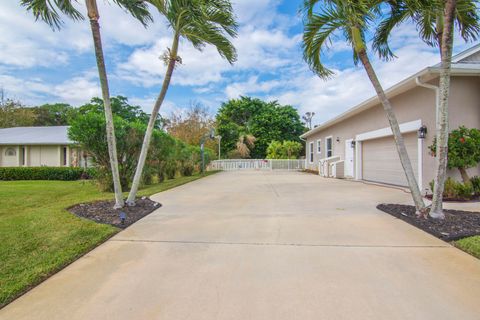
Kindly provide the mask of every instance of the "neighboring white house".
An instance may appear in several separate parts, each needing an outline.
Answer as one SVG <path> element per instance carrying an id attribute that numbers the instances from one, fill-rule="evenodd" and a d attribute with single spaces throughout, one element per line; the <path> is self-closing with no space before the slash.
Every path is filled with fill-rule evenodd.
<path id="1" fill-rule="evenodd" d="M 81 166 L 87 166 L 87 161 L 86 154 L 76 147 L 73 141 L 68 138 L 68 126 L 53 126 L 49 127 L 22 127 L 6 128 L 0 129 L 0 167 L 16 167 L 23 166 L 27 167 L 46 166 L 56 167 Z"/>
<path id="2" fill-rule="evenodd" d="M 301 137 L 306 140 L 306 168 L 317 171 L 321 160 L 333 156 L 343 161 L 345 177 L 403 186 L 407 184 L 404 172 L 399 160 L 391 130 L 383 109 L 377 97 L 367 100 L 305 133 Z M 436 109 L 438 85 L 440 69 L 438 65 L 426 68 L 387 89 L 386 93 L 389 98 L 398 119 L 408 153 L 419 185 L 422 190 L 428 187 L 434 176 L 434 159 L 430 154 L 428 147 L 433 143 L 436 125 Z M 453 57 L 449 103 L 449 130 L 457 129 L 461 125 L 471 128 L 480 128 L 480 45 L 477 45 Z M 471 176 L 480 175 L 480 166 L 467 170 Z M 449 170 L 448 175 L 460 180 L 457 170 Z"/>

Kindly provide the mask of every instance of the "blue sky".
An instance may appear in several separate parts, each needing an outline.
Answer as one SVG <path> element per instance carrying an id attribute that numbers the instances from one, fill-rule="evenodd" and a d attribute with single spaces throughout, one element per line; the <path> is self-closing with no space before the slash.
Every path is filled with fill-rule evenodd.
<path id="1" fill-rule="evenodd" d="M 235 0 L 233 5 L 240 24 L 238 37 L 233 41 L 238 51 L 239 58 L 233 67 L 224 61 L 211 46 L 200 52 L 184 42 L 180 45 L 180 54 L 184 64 L 175 70 L 170 89 L 161 112 L 165 114 L 180 112 L 193 101 L 201 102 L 208 107 L 213 115 L 223 101 L 243 95 L 248 95 L 292 105 L 301 112 L 315 111 L 314 123 L 321 123 L 372 96 L 374 92 L 363 70 L 352 65 L 350 48 L 340 39 L 334 41 L 331 50 L 325 54 L 325 62 L 336 71 L 336 76 L 328 81 L 320 80 L 310 72 L 302 59 L 300 47 L 302 28 L 301 20 L 297 13 L 301 0 Z M 42 22 L 35 22 L 31 14 L 25 12 L 16 1 L 3 1 L 0 5 L 0 83 L 8 97 L 19 100 L 28 105 L 57 102 L 67 102 L 75 106 L 81 105 L 100 93 L 89 26 L 87 21 L 67 22 L 62 30 L 54 32 Z M 99 5 L 101 27 L 112 95 L 123 95 L 149 112 L 162 83 L 165 66 L 159 58 L 171 42 L 171 34 L 162 18 L 154 14 L 155 22 L 147 29 L 114 5 L 100 0 Z M 437 52 L 419 41 L 414 27 L 408 24 L 396 29 L 391 40 L 398 59 L 385 63 L 373 58 L 376 69 L 383 84 L 389 86 L 427 66 L 435 64 L 439 60 Z M 459 42 L 454 51 L 465 49 L 469 46 Z M 78 6 L 81 11 L 85 11 L 82 0 Z"/>

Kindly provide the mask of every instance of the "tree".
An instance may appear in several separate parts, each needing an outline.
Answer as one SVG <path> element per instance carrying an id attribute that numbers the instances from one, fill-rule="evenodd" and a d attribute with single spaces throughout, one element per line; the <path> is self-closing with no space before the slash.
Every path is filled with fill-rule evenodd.
<path id="1" fill-rule="evenodd" d="M 314 73 L 324 79 L 331 77 L 334 73 L 322 64 L 322 53 L 324 49 L 328 49 L 328 45 L 334 35 L 341 34 L 353 49 L 353 59 L 355 63 L 361 62 L 375 90 L 388 119 L 392 131 L 402 167 L 403 167 L 417 212 L 422 213 L 426 210 L 405 145 L 396 116 L 371 63 L 367 52 L 366 35 L 374 25 L 381 12 L 381 1 L 371 0 L 305 0 L 304 7 L 305 16 L 303 42 L 304 58 Z M 314 12 L 318 3 L 323 3 L 318 13 Z"/>
<path id="2" fill-rule="evenodd" d="M 177 113 L 172 113 L 168 119 L 166 119 L 166 124 L 165 128 L 168 133 L 174 137 L 181 140 L 190 145 L 200 145 L 200 142 L 203 136 L 209 132 L 211 128 L 215 126 L 214 120 L 210 115 L 207 108 L 200 103 L 192 102 L 187 110 L 183 113 L 175 112 Z M 215 148 L 215 142 L 212 140 L 207 140 L 206 145 L 212 148 Z"/>
<path id="3" fill-rule="evenodd" d="M 472 167 L 476 167 L 480 162 L 480 129 L 474 128 L 467 128 L 463 125 L 458 128 L 450 132 L 448 140 L 448 160 L 447 167 L 450 169 L 457 168 L 461 175 L 463 182 L 466 183 L 470 182 L 470 178 L 466 170 Z M 435 138 L 432 145 L 429 148 L 433 156 L 437 157 L 437 143 Z"/>
<path id="4" fill-rule="evenodd" d="M 267 159 L 298 159 L 303 149 L 303 145 L 296 141 L 285 141 L 281 142 L 277 141 L 272 141 L 269 145 L 267 149 Z"/>
<path id="5" fill-rule="evenodd" d="M 109 89 L 101 38 L 99 22 L 99 15 L 96 0 L 85 0 L 89 20 L 93 39 L 95 55 L 104 104 L 104 110 L 106 122 L 106 129 L 110 163 L 112 170 L 112 176 L 115 193 L 115 203 L 114 208 L 122 208 L 124 204 L 118 166 L 118 159 L 114 128 L 113 117 L 111 107 Z M 68 17 L 74 20 L 83 20 L 84 18 L 80 12 L 74 6 L 71 0 L 21 0 L 21 4 L 33 13 L 36 20 L 41 19 L 54 29 L 58 29 L 62 26 L 63 22 L 58 11 L 64 14 Z M 127 11 L 145 26 L 152 19 L 148 11 L 145 1 L 119 0 L 112 0 L 118 5 Z"/>
<path id="6" fill-rule="evenodd" d="M 390 14 L 380 25 L 374 40 L 374 46 L 387 57 L 394 56 L 388 45 L 388 38 L 393 28 L 406 20 L 411 20 L 415 23 L 423 41 L 429 45 L 440 48 L 441 66 L 439 85 L 439 102 L 436 106 L 437 119 L 436 128 L 436 138 L 438 153 L 435 163 L 436 168 L 432 204 L 429 214 L 432 218 L 444 219 L 443 208 L 443 190 L 446 177 L 448 145 L 448 102 L 450 83 L 451 64 L 454 30 L 456 25 L 464 41 L 476 40 L 480 29 L 478 22 L 479 18 L 477 12 L 476 1 L 468 0 L 406 0 L 404 1 L 390 1 Z"/>
<path id="7" fill-rule="evenodd" d="M 200 50 L 208 44 L 215 46 L 219 54 L 232 65 L 237 58 L 236 50 L 230 41 L 226 36 L 235 37 L 237 33 L 237 26 L 230 1 L 226 0 L 149 0 L 168 21 L 168 25 L 173 32 L 173 38 L 172 47 L 167 49 L 163 56 L 163 59 L 167 67 L 161 90 L 156 100 L 147 129 L 139 158 L 137 167 L 130 192 L 127 201 L 127 205 L 134 205 L 143 169 L 147 155 L 154 124 L 161 106 L 166 95 L 175 66 L 180 63 L 181 65 L 182 60 L 178 54 L 179 44 L 180 37 L 189 42 L 196 48 Z"/>
<path id="8" fill-rule="evenodd" d="M 246 134 L 252 135 L 256 138 L 255 147 L 250 149 L 250 157 L 255 158 L 265 158 L 268 145 L 274 140 L 281 141 L 288 140 L 300 142 L 299 136 L 307 130 L 302 123 L 296 109 L 291 106 L 282 106 L 277 101 L 270 102 L 266 102 L 259 99 L 247 97 L 241 97 L 238 99 L 232 99 L 222 104 L 217 113 L 216 118 L 217 130 L 218 134 L 222 136 L 222 153 L 227 154 L 236 149 L 239 138 Z"/>
<path id="9" fill-rule="evenodd" d="M 24 107 L 19 101 L 15 101 L 8 99 L 0 105 L 0 128 L 4 128 L 24 126 L 33 126 L 36 120 L 36 116 L 32 109 Z"/>
<path id="10" fill-rule="evenodd" d="M 108 149 L 109 151 L 110 164 L 112 168 L 112 175 L 116 198 L 115 208 L 123 207 L 124 203 L 120 181 L 118 165 L 118 161 L 113 119 L 110 101 L 108 82 L 103 52 L 99 23 L 98 24 L 99 16 L 96 0 L 86 0 L 87 11 L 90 23 L 93 39 L 97 65 L 104 103 Z M 21 4 L 27 7 L 27 10 L 32 10 L 35 18 L 43 20 L 53 28 L 60 28 L 62 21 L 58 13 L 52 5 L 51 1 L 47 0 L 21 0 Z M 115 0 L 116 3 L 128 11 L 144 25 L 151 19 L 145 3 L 137 1 L 123 0 Z M 60 11 L 74 20 L 79 20 L 84 18 L 74 7 L 70 1 L 53 0 L 55 4 Z"/>
<path id="11" fill-rule="evenodd" d="M 53 104 L 45 104 L 37 107 L 33 107 L 32 110 L 36 115 L 36 119 L 34 123 L 35 126 L 63 126 L 68 125 L 69 121 L 75 116 L 76 109 L 68 104 L 64 103 L 57 103 Z"/>
<path id="12" fill-rule="evenodd" d="M 250 134 L 245 133 L 240 135 L 236 144 L 236 153 L 242 158 L 250 158 L 250 156 L 252 151 L 255 147 L 256 137 Z"/>

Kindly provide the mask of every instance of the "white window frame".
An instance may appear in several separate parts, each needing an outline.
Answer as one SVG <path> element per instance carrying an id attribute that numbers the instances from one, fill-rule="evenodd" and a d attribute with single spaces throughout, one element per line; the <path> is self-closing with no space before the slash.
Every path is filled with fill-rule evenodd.
<path id="1" fill-rule="evenodd" d="M 314 143 L 312 140 L 309 144 L 309 163 L 314 163 Z"/>
<path id="2" fill-rule="evenodd" d="M 317 154 L 321 154 L 322 147 L 321 146 L 321 139 L 319 139 L 316 141 L 317 149 L 316 147 Z"/>
<path id="3" fill-rule="evenodd" d="M 325 157 L 327 158 L 333 156 L 333 136 L 329 136 L 325 138 Z M 328 146 L 328 141 L 330 138 L 331 142 L 330 147 L 331 145 L 330 154 L 331 152 L 330 156 L 328 155 L 329 151 Z"/>

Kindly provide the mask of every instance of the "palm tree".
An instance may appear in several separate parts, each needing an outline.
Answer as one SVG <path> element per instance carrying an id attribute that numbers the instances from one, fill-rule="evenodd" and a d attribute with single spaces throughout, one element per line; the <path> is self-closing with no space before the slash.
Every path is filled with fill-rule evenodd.
<path id="1" fill-rule="evenodd" d="M 392 130 L 397 150 L 417 211 L 422 213 L 426 210 L 403 139 L 398 122 L 391 105 L 382 87 L 368 56 L 365 35 L 374 24 L 381 12 L 381 5 L 383 1 L 367 0 L 304 0 L 305 21 L 303 43 L 304 58 L 314 73 L 322 78 L 327 79 L 334 73 L 322 64 L 322 51 L 327 48 L 333 36 L 341 34 L 352 47 L 353 51 L 353 58 L 355 63 L 361 62 L 372 84 L 383 107 Z M 320 12 L 314 12 L 318 3 L 322 4 Z"/>
<path id="2" fill-rule="evenodd" d="M 108 83 L 99 25 L 99 15 L 96 0 L 85 0 L 93 38 L 96 59 L 103 99 L 106 122 L 107 141 L 114 187 L 115 197 L 115 203 L 114 208 L 120 208 L 124 206 L 124 202 L 122 192 L 119 173 L 116 143 Z M 40 19 L 47 23 L 53 29 L 60 29 L 63 23 L 60 14 L 61 13 L 74 20 L 84 20 L 83 16 L 73 5 L 71 0 L 21 0 L 21 5 L 25 6 L 27 10 L 32 12 L 36 20 Z M 145 3 L 141 1 L 123 0 L 113 0 L 116 4 L 125 9 L 137 19 L 145 26 L 152 19 Z"/>
<path id="3" fill-rule="evenodd" d="M 241 134 L 236 144 L 236 149 L 239 155 L 243 158 L 249 158 L 250 156 L 251 150 L 255 147 L 255 143 L 256 139 L 253 135 L 249 134 Z"/>
<path id="4" fill-rule="evenodd" d="M 231 64 L 235 62 L 237 58 L 236 50 L 226 35 L 234 38 L 237 34 L 237 23 L 235 20 L 231 3 L 227 0 L 149 0 L 167 20 L 169 28 L 173 31 L 173 39 L 171 48 L 167 49 L 163 56 L 164 61 L 167 67 L 161 90 L 154 105 L 148 126 L 145 134 L 143 143 L 132 185 L 127 201 L 127 205 L 134 205 L 150 143 L 155 121 L 168 89 L 173 72 L 177 64 L 181 64 L 182 60 L 178 54 L 179 46 L 179 42 L 181 38 L 189 42 L 196 48 L 201 50 L 208 44 L 215 46 L 220 55 L 224 58 Z"/>
<path id="5" fill-rule="evenodd" d="M 436 106 L 437 119 L 436 130 L 436 166 L 432 204 L 429 214 L 432 218 L 445 219 L 442 200 L 447 168 L 448 142 L 449 129 L 448 124 L 448 103 L 450 82 L 451 64 L 454 30 L 455 26 L 465 41 L 476 40 L 480 31 L 479 18 L 477 12 L 476 1 L 468 0 L 406 0 L 404 1 L 392 1 L 389 15 L 380 25 L 374 39 L 374 47 L 386 57 L 392 57 L 393 54 L 388 44 L 388 38 L 393 28 L 407 20 L 412 20 L 416 25 L 422 40 L 429 45 L 440 48 L 441 66 L 439 85 L 439 102 Z"/>

